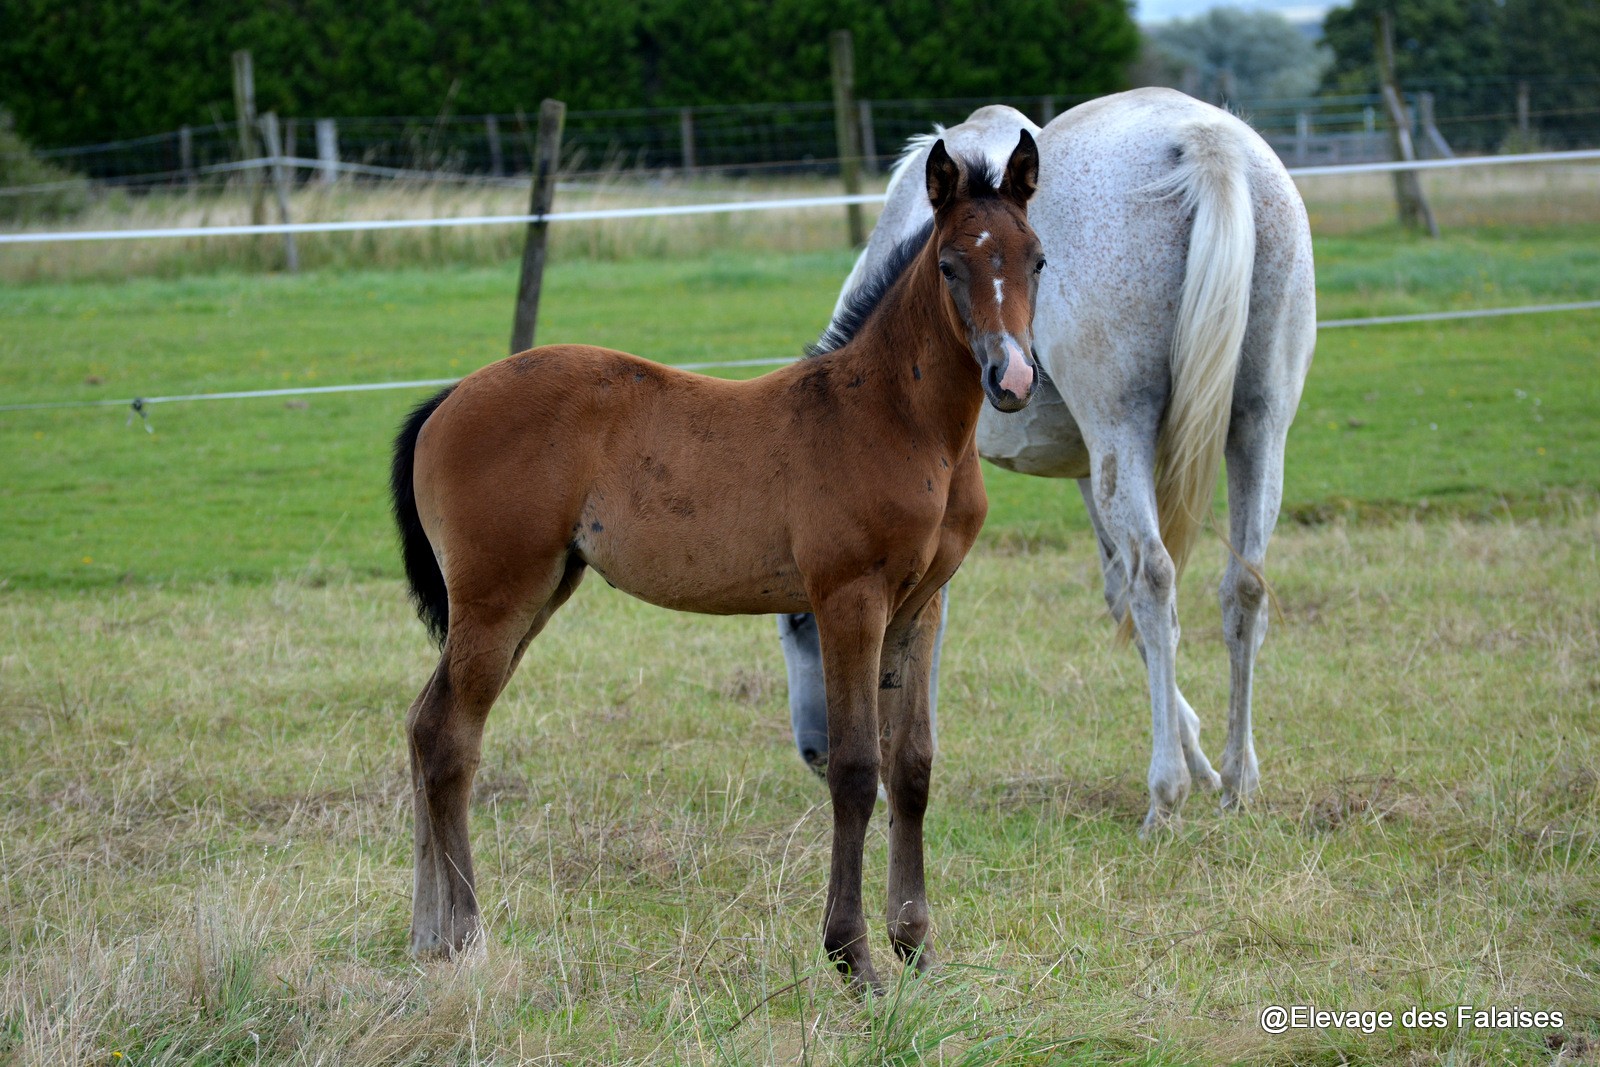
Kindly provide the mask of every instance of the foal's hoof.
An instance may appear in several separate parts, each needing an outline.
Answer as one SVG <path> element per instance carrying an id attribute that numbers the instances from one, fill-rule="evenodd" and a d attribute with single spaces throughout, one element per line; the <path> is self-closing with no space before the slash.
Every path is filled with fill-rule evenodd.
<path id="1" fill-rule="evenodd" d="M 876 996 L 882 996 L 887 990 L 869 963 L 863 968 L 853 968 L 843 961 L 835 961 L 848 990 L 860 1000 L 869 1000 Z"/>
<path id="2" fill-rule="evenodd" d="M 908 968 L 917 974 L 930 974 L 936 972 L 939 968 L 938 960 L 930 945 L 924 944 L 914 948 L 903 946 L 897 943 L 894 947 Z"/>

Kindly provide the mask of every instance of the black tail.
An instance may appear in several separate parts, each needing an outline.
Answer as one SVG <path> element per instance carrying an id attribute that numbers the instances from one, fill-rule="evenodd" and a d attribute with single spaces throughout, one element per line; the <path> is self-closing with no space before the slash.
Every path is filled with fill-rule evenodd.
<path id="1" fill-rule="evenodd" d="M 416 407 L 402 425 L 394 443 L 390 483 L 393 512 L 400 536 L 402 556 L 412 598 L 421 619 L 436 642 L 442 646 L 448 631 L 448 597 L 445 581 L 418 515 L 413 480 L 415 446 L 422 427 L 435 410 L 452 392 L 453 385 Z"/>

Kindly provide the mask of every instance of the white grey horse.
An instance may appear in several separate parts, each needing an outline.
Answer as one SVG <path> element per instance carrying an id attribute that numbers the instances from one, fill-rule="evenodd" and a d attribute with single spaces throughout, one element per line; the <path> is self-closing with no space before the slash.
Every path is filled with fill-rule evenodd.
<path id="1" fill-rule="evenodd" d="M 840 306 L 894 246 L 926 222 L 929 212 L 919 181 L 930 142 L 941 135 L 951 151 L 985 155 L 1003 164 L 1023 127 L 1037 134 L 1041 157 L 1039 188 L 1028 210 L 1048 262 L 1036 300 L 1034 333 L 1041 364 L 1056 390 L 1040 388 L 1029 407 L 1011 416 L 986 411 L 978 424 L 978 451 L 998 465 L 1030 475 L 1076 478 L 1099 543 L 1107 602 L 1123 633 L 1134 637 L 1147 665 L 1153 733 L 1146 832 L 1176 816 L 1194 781 L 1221 790 L 1223 807 L 1242 805 L 1260 781 L 1250 725 L 1254 661 L 1267 629 L 1266 549 L 1280 506 L 1286 434 L 1295 413 L 1316 340 L 1312 241 L 1302 200 L 1278 157 L 1243 121 L 1170 89 L 1143 89 L 1097 99 L 1064 113 L 1042 130 L 1009 106 L 982 107 L 961 125 L 913 140 L 893 173 L 884 213 L 841 293 Z M 1227 564 L 1219 595 L 1231 671 L 1227 737 L 1219 775 L 1199 746 L 1199 718 L 1176 686 L 1176 585 L 1209 511 L 1223 457 L 1228 487 Z M 827 758 L 804 741 L 825 718 L 820 676 L 808 671 L 805 618 L 781 617 L 797 743 L 813 766 Z"/>

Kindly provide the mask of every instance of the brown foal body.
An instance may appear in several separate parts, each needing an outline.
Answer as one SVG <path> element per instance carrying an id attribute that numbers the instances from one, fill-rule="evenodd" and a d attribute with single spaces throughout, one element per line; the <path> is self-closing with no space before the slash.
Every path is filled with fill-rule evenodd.
<path id="1" fill-rule="evenodd" d="M 619 589 L 663 607 L 714 614 L 814 611 L 820 631 L 828 698 L 834 837 L 823 942 L 832 958 L 862 988 L 876 987 L 861 909 L 861 855 L 881 776 L 890 805 L 889 933 L 898 952 L 925 968 L 931 964 L 920 833 L 933 755 L 928 716 L 928 679 L 941 590 L 972 546 L 988 509 L 973 438 L 982 400 L 1021 407 L 1033 387 L 1030 330 L 1038 244 L 1024 218 L 1037 171 L 1032 141 L 1025 133 L 1002 183 L 967 174 L 940 151 L 929 163 L 929 192 L 938 207 L 933 232 L 846 344 L 750 381 L 726 381 L 683 372 L 624 353 L 582 345 L 544 346 L 485 367 L 418 411 L 396 447 L 396 513 L 425 536 L 447 595 L 447 624 L 439 665 L 407 715 L 415 792 L 417 865 L 412 940 L 414 952 L 458 952 L 482 937 L 467 835 L 467 810 L 486 717 L 528 645 L 591 568 Z M 426 618 L 428 598 L 412 575 Z"/>

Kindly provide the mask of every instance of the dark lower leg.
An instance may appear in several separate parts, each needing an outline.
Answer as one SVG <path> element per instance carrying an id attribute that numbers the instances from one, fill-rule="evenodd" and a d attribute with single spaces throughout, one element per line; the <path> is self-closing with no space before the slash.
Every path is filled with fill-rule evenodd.
<path id="1" fill-rule="evenodd" d="M 902 688 L 880 692 L 880 713 L 890 726 L 885 761 L 890 817 L 890 846 L 886 921 L 891 942 L 902 959 L 914 960 L 919 970 L 928 971 L 934 963 L 929 937 L 930 918 L 924 876 L 923 818 L 927 806 L 934 746 L 931 718 L 932 689 L 931 664 L 938 653 L 938 641 L 943 629 L 942 604 L 933 601 L 922 610 L 905 642 L 905 652 L 897 666 L 886 665 L 885 676 L 898 676 Z"/>
<path id="2" fill-rule="evenodd" d="M 879 744 L 877 722 L 878 671 L 885 621 L 884 605 L 869 594 L 837 590 L 817 611 L 828 697 L 829 760 L 826 773 L 835 817 L 823 942 L 830 957 L 858 990 L 881 988 L 871 962 L 862 910 L 862 860 L 866 833 L 876 800 L 879 775 Z"/>

